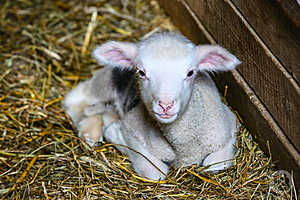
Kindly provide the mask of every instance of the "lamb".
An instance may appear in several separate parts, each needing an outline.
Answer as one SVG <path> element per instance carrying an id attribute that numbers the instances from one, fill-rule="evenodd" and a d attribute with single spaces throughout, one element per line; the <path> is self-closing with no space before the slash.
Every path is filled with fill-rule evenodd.
<path id="1" fill-rule="evenodd" d="M 223 48 L 216 45 L 202 45 L 196 46 L 183 36 L 177 33 L 161 32 L 153 35 L 138 43 L 133 43 L 110 41 L 98 47 L 93 51 L 93 55 L 100 64 L 105 66 L 103 70 L 107 70 L 108 75 L 96 75 L 88 83 L 78 86 L 67 95 L 65 102 L 67 110 L 74 122 L 78 124 L 79 128 L 87 124 L 91 127 L 95 122 L 95 116 L 114 110 L 119 114 L 121 119 L 118 123 L 105 124 L 106 130 L 103 135 L 107 140 L 116 143 L 127 143 L 120 139 L 126 135 L 128 140 L 136 140 L 128 134 L 124 134 L 126 130 L 124 123 L 121 123 L 127 111 L 121 107 L 127 105 L 135 106 L 136 96 L 139 96 L 151 117 L 157 121 L 163 133 L 174 149 L 176 157 L 173 163 L 177 166 L 186 166 L 194 164 L 209 166 L 208 171 L 216 171 L 226 169 L 232 165 L 231 160 L 234 156 L 235 150 L 234 146 L 237 129 L 236 118 L 232 112 L 222 103 L 214 83 L 207 73 L 214 71 L 225 71 L 233 69 L 240 63 L 238 59 Z M 83 134 L 85 139 L 93 138 L 96 142 L 98 137 L 90 137 L 96 134 L 101 141 L 100 133 L 94 133 L 92 129 Z M 123 84 L 112 85 L 117 79 L 126 80 Z M 137 116 L 144 116 L 143 111 L 138 103 L 138 112 Z M 112 76 L 111 70 L 120 72 L 119 76 Z M 99 84 L 103 79 L 107 79 L 107 84 Z M 125 124 L 129 127 L 132 121 L 128 120 Z M 162 137 L 154 142 L 165 141 Z M 145 123 L 141 117 L 138 123 Z M 135 79 L 134 70 L 139 78 Z M 129 75 L 121 74 L 130 71 Z M 145 151 L 150 147 L 143 146 Z M 147 133 L 147 129 L 139 129 Z M 136 80 L 139 88 L 136 88 Z M 130 101 L 131 97 L 135 100 Z M 134 141 L 130 144 L 134 145 Z"/>
<path id="2" fill-rule="evenodd" d="M 237 119 L 227 106 L 222 103 L 216 87 L 213 81 L 207 73 L 211 72 L 226 71 L 234 69 L 240 62 L 236 57 L 223 48 L 217 45 L 200 45 L 196 46 L 190 41 L 180 34 L 172 32 L 161 32 L 153 35 L 138 43 L 134 43 L 110 41 L 98 47 L 94 50 L 93 55 L 99 64 L 112 68 L 118 68 L 121 70 L 136 70 L 138 77 L 138 89 L 142 101 L 149 113 L 158 123 L 164 135 L 175 151 L 176 157 L 174 164 L 177 166 L 188 166 L 194 164 L 208 166 L 207 171 L 216 171 L 223 170 L 231 166 L 235 151 L 234 145 L 236 138 L 236 134 L 238 127 Z"/>
<path id="3" fill-rule="evenodd" d="M 83 138 L 87 143 L 93 146 L 98 142 L 103 141 L 103 137 L 109 142 L 116 144 L 118 149 L 122 152 L 127 155 L 135 171 L 140 175 L 144 177 L 157 180 L 164 179 L 168 171 L 169 164 L 175 160 L 175 155 L 170 145 L 160 133 L 160 131 L 149 118 L 143 106 L 139 102 L 138 94 L 134 85 L 134 72 L 125 70 L 120 71 L 119 69 L 104 68 L 95 72 L 92 78 L 81 83 L 71 90 L 66 96 L 64 101 L 64 105 L 75 126 L 79 132 L 79 136 Z"/>

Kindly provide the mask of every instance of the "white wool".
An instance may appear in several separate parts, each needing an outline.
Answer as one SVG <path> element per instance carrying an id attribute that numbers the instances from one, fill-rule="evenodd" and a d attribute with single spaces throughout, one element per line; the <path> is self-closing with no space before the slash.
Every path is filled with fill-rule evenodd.
<path id="1" fill-rule="evenodd" d="M 92 54 L 99 64 L 108 66 L 102 70 L 98 71 L 91 80 L 78 86 L 67 95 L 65 105 L 72 119 L 76 122 L 97 114 L 104 114 L 104 139 L 113 143 L 126 145 L 144 154 L 166 174 L 168 167 L 164 162 L 172 162 L 175 158 L 175 166 L 187 166 L 193 164 L 197 164 L 206 166 L 211 165 L 207 170 L 211 171 L 222 170 L 231 166 L 234 157 L 235 149 L 234 145 L 236 137 L 237 127 L 235 115 L 222 103 L 215 84 L 205 71 L 226 71 L 235 68 L 240 62 L 236 57 L 220 46 L 214 45 L 202 45 L 196 46 L 179 33 L 157 33 L 138 43 L 131 43 L 111 41 L 97 47 Z M 139 92 L 143 103 L 128 113 L 121 112 L 124 101 L 127 97 L 119 94 L 111 79 L 112 68 L 137 70 L 139 74 Z M 140 156 L 125 148 L 119 147 L 130 159 L 136 172 L 143 176 L 156 179 L 164 178 L 163 174 Z M 106 120 L 105 115 L 110 112 L 119 113 L 121 120 Z M 158 123 L 163 133 L 146 117 L 149 113 Z M 88 134 L 99 135 L 94 133 L 85 133 L 87 139 L 91 138 Z M 106 106 L 108 102 L 112 103 L 113 107 Z M 83 92 L 85 85 L 87 93 Z M 112 121 L 109 125 L 105 121 Z M 77 122 L 76 127 L 81 126 Z M 148 112 L 143 109 L 144 105 Z M 175 152 L 176 157 L 172 156 Z M 216 165 L 212 164 L 222 162 Z"/>

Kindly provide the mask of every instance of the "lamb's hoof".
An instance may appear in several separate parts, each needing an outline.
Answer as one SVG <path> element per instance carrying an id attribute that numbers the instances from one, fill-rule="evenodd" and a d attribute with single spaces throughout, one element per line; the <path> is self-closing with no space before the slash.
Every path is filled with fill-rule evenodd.
<path id="1" fill-rule="evenodd" d="M 143 162 L 133 165 L 133 167 L 137 173 L 138 174 L 141 176 L 146 178 L 149 179 L 158 181 L 159 180 L 163 180 L 165 179 L 167 174 L 168 174 L 168 165 L 163 162 L 159 161 L 160 162 L 154 162 L 154 163 L 156 167 L 155 167 L 147 161 L 145 162 Z M 156 169 L 159 168 L 160 170 Z"/>
<path id="2" fill-rule="evenodd" d="M 222 161 L 221 162 L 219 161 L 211 160 L 206 158 L 203 162 L 202 165 L 202 166 L 206 166 L 209 167 L 205 169 L 204 172 L 217 173 L 217 172 L 225 170 L 232 166 L 233 164 L 232 160 Z"/>
<path id="3" fill-rule="evenodd" d="M 103 141 L 102 128 L 102 119 L 100 115 L 95 115 L 88 117 L 79 122 L 78 127 L 79 132 L 79 136 L 85 140 L 89 145 L 93 147 L 94 146 L 99 142 L 101 142 Z"/>
<path id="4" fill-rule="evenodd" d="M 163 162 L 169 166 L 170 166 L 174 163 L 175 163 L 176 156 L 174 152 L 173 151 L 171 152 L 172 151 L 169 151 L 165 152 L 167 156 L 162 158 L 161 157 L 162 162 Z"/>

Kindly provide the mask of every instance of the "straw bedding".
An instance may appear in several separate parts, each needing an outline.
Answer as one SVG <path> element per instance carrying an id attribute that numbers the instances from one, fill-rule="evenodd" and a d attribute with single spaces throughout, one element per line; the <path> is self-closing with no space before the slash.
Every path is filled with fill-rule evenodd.
<path id="1" fill-rule="evenodd" d="M 158 30 L 166 29 L 171 30 L 175 29 L 169 19 L 163 12 L 155 1 L 129 0 L 89 0 L 85 1 L 75 0 L 70 1 L 56 0 L 49 1 L 35 0 L 1 0 L 0 5 L 0 199 L 268 199 L 297 199 L 292 179 L 276 170 L 270 156 L 266 156 L 252 139 L 248 131 L 243 127 L 239 134 L 237 142 L 238 150 L 234 167 L 216 174 L 204 174 L 201 167 L 191 166 L 187 168 L 171 169 L 167 180 L 157 182 L 138 177 L 133 171 L 127 158 L 115 149 L 114 145 L 105 143 L 98 147 L 91 148 L 78 138 L 69 118 L 65 113 L 61 103 L 66 93 L 80 81 L 90 77 L 92 72 L 99 67 L 89 54 L 95 45 L 108 40 L 136 41 L 142 37 Z"/>

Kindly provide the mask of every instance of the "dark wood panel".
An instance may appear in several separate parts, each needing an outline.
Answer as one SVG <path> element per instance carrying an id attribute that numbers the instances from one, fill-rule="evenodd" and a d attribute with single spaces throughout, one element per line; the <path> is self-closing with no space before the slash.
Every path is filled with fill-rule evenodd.
<path id="1" fill-rule="evenodd" d="M 290 20 L 284 14 L 282 10 L 277 6 L 276 2 L 272 1 L 250 0 L 232 0 L 232 1 L 242 14 L 255 30 L 255 31 L 268 47 L 272 52 L 280 61 L 291 74 L 298 84 L 300 83 L 300 29 L 296 30 L 291 24 Z M 300 13 L 300 5 L 299 8 Z"/>
<path id="2" fill-rule="evenodd" d="M 222 91 L 225 85 L 230 85 L 227 97 L 228 101 L 232 107 L 238 111 L 246 123 L 249 130 L 254 135 L 256 140 L 267 154 L 268 152 L 267 141 L 269 141 L 273 160 L 278 161 L 278 166 L 281 168 L 294 171 L 297 187 L 300 187 L 300 163 L 299 155 L 281 131 L 281 135 L 275 132 L 280 128 L 275 128 L 269 121 L 273 119 L 264 118 L 267 116 L 271 117 L 269 113 L 262 114 L 260 109 L 257 107 L 264 107 L 253 92 L 249 91 L 250 87 L 239 72 L 234 72 L 232 73 L 225 73 L 215 77 L 219 87 Z M 159 0 L 160 4 L 171 17 L 174 23 L 180 30 L 184 34 L 190 39 L 195 42 L 208 43 L 213 43 L 211 35 L 205 34 L 198 28 L 194 29 L 197 24 L 192 16 L 195 13 L 190 13 L 181 1 L 175 0 L 170 4 L 163 0 Z M 240 67 L 245 67 L 245 63 Z M 249 94 L 252 93 L 250 100 Z M 245 62 L 244 57 L 243 60 Z"/>
<path id="3" fill-rule="evenodd" d="M 174 18 L 177 20 L 173 21 L 173 23 L 182 31 L 184 31 L 185 36 L 195 43 L 195 44 L 202 43 L 208 43 L 207 39 L 199 28 L 197 24 L 193 19 L 193 18 L 190 14 L 186 9 L 184 5 L 180 3 L 176 0 L 172 1 L 172 3 L 170 6 L 170 1 L 163 0 L 159 0 L 160 5 L 164 8 L 168 8 L 169 9 L 164 10 Z M 175 4 L 174 5 L 174 6 L 171 5 Z"/>
<path id="4" fill-rule="evenodd" d="M 186 0 L 187 3 L 208 30 L 214 37 L 218 43 L 230 50 L 244 62 L 242 66 L 238 68 L 244 78 L 254 90 L 257 95 L 265 105 L 274 118 L 278 123 L 298 150 L 300 152 L 299 122 L 300 116 L 300 92 L 293 80 L 281 65 L 277 59 L 262 41 L 256 36 L 256 32 L 248 25 L 246 20 L 238 13 L 238 9 L 232 7 L 229 0 L 227 1 L 212 0 L 208 1 L 204 0 Z"/>
<path id="5" fill-rule="evenodd" d="M 300 28 L 300 5 L 296 2 L 298 1 L 300 4 L 300 0 L 276 0 L 280 6 L 281 6 L 285 13 L 291 20 L 295 25 L 298 28 Z"/>

